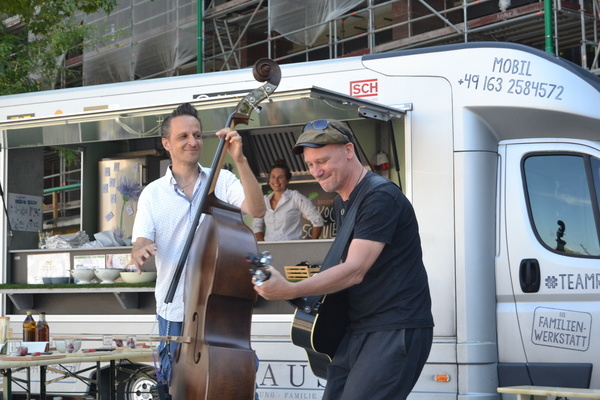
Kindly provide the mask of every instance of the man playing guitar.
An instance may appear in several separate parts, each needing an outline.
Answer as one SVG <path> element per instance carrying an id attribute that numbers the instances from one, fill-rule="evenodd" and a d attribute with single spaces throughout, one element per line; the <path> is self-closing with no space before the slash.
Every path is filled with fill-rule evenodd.
<path id="1" fill-rule="evenodd" d="M 277 300 L 344 293 L 347 299 L 348 328 L 339 344 L 327 369 L 327 382 L 323 400 L 405 399 L 413 388 L 429 355 L 433 334 L 433 321 L 427 275 L 423 264 L 418 226 L 412 205 L 397 186 L 390 181 L 382 182 L 380 177 L 364 168 L 356 156 L 352 132 L 346 124 L 339 121 L 318 120 L 308 123 L 294 146 L 294 153 L 303 155 L 310 172 L 326 192 L 337 192 L 334 205 L 338 232 L 344 228 L 344 223 L 355 225 L 343 247 L 341 260 L 331 265 L 324 265 L 321 272 L 308 279 L 291 283 L 273 268 L 269 268 L 270 278 L 254 287 L 264 299 Z"/>

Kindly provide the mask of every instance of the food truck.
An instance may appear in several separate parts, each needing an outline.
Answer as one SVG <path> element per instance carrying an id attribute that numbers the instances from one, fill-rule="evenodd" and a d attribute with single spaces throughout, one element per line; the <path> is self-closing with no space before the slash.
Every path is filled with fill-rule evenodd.
<path id="1" fill-rule="evenodd" d="M 600 388 L 600 325 L 592 321 L 600 318 L 600 78 L 560 58 L 525 46 L 506 43 L 470 43 L 322 61 L 281 65 L 282 79 L 276 91 L 253 113 L 247 125 L 238 125 L 252 168 L 267 192 L 267 171 L 276 159 L 285 159 L 294 174 L 289 186 L 309 196 L 327 221 L 322 239 L 258 243 L 259 251 L 271 251 L 273 266 L 281 270 L 303 262 L 320 265 L 337 231 L 331 215 L 332 194 L 322 192 L 302 161 L 290 151 L 305 122 L 317 119 L 337 119 L 347 122 L 354 131 L 364 166 L 398 183 L 414 207 L 419 222 L 424 260 L 431 288 L 435 325 L 432 352 L 409 399 L 499 399 L 498 386 L 525 385 Z M 0 181 L 9 210 L 0 216 L 2 235 L 2 282 L 25 284 L 18 291 L 5 289 L 0 304 L 16 335 L 27 310 L 46 311 L 52 335 L 157 335 L 152 288 L 105 287 L 87 290 L 84 285 L 58 290 L 30 285 L 32 271 L 48 260 L 65 268 L 65 277 L 76 262 L 103 262 L 109 256 L 127 255 L 130 247 L 109 244 L 103 247 L 38 249 L 38 231 L 27 230 L 26 221 L 17 227 L 9 224 L 16 196 L 36 200 L 43 195 L 44 148 L 74 149 L 80 153 L 80 230 L 88 234 L 91 242 L 102 240 L 99 210 L 104 185 L 97 167 L 102 160 L 141 157 L 149 161 L 141 169 L 146 176 L 159 177 L 169 161 L 161 150 L 158 130 L 161 120 L 180 104 L 188 101 L 198 109 L 203 124 L 204 148 L 201 164 L 209 166 L 218 142 L 212 134 L 221 128 L 240 99 L 258 86 L 250 69 L 130 82 L 0 97 Z M 253 310 L 251 342 L 261 362 L 255 379 L 261 399 L 320 399 L 326 381 L 312 374 L 304 350 L 290 342 L 290 327 L 294 310 L 288 303 L 258 300 Z M 143 389 L 152 379 L 152 364 L 142 363 L 118 375 L 119 398 L 130 400 L 148 398 Z M 48 384 L 48 390 L 71 391 L 84 384 L 74 379 Z M 117 192 L 112 192 L 116 203 L 115 220 L 135 204 L 123 205 Z"/>

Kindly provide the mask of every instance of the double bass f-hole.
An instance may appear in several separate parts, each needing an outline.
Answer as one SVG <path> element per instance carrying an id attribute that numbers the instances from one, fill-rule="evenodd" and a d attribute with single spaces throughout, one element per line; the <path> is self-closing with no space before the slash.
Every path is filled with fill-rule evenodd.
<path id="1" fill-rule="evenodd" d="M 200 333 L 200 319 L 199 315 L 196 311 L 193 316 L 193 320 L 195 327 L 195 336 L 193 337 L 197 337 Z M 194 355 L 194 361 L 197 365 L 200 361 L 201 357 L 201 352 L 199 348 L 198 350 L 198 341 L 194 341 L 194 347 L 193 351 Z"/>

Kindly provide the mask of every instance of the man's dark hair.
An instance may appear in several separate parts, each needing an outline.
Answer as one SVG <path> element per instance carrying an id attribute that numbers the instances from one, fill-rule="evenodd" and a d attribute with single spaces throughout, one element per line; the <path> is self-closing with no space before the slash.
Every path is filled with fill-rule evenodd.
<path id="1" fill-rule="evenodd" d="M 184 103 L 179 106 L 174 110 L 172 112 L 169 116 L 164 119 L 161 125 L 161 137 L 168 137 L 170 129 L 170 125 L 172 118 L 180 116 L 187 115 L 191 116 L 195 118 L 199 121 L 201 127 L 202 125 L 198 115 L 198 111 L 189 103 Z"/>

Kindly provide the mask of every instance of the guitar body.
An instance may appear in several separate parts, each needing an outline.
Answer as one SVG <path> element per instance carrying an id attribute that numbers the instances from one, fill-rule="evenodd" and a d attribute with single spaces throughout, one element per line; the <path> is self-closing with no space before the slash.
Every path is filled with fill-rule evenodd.
<path id="1" fill-rule="evenodd" d="M 349 322 L 347 312 L 347 304 L 345 291 L 317 298 L 295 299 L 290 302 L 298 308 L 295 312 L 291 330 L 291 339 L 294 344 L 305 349 L 307 353 L 310 366 L 316 377 L 326 379 L 327 373 L 327 367 L 331 361 L 335 352 L 345 333 Z M 313 310 L 308 313 L 302 310 L 308 305 Z"/>

